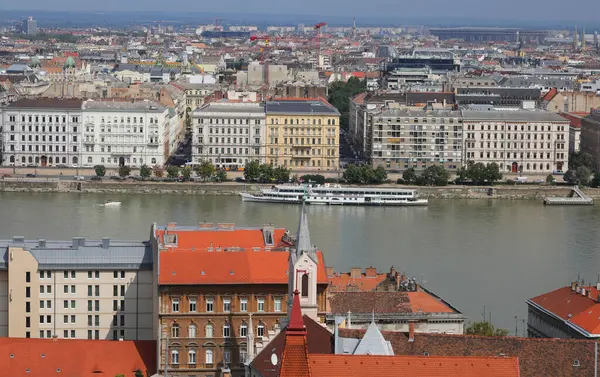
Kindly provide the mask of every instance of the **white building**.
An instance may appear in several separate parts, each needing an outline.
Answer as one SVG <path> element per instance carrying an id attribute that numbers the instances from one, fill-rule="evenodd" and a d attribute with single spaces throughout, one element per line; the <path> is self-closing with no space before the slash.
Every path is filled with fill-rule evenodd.
<path id="1" fill-rule="evenodd" d="M 166 161 L 171 149 L 171 143 L 168 135 L 171 135 L 170 127 L 179 127 L 179 123 L 170 121 L 168 108 L 150 100 L 136 101 L 100 101 L 88 100 L 83 105 L 83 129 L 82 136 L 83 140 L 82 163 L 87 166 L 102 165 L 109 167 L 116 167 L 126 165 L 133 167 L 138 167 L 144 164 L 151 165 L 163 165 Z"/>
<path id="2" fill-rule="evenodd" d="M 557 114 L 545 111 L 509 110 L 463 110 L 464 163 L 471 161 L 475 163 L 486 163 L 496 162 L 500 167 L 501 172 L 536 174 L 548 174 L 555 170 L 566 170 L 568 165 L 569 149 L 569 121 Z"/>
<path id="3" fill-rule="evenodd" d="M 3 136 L 4 166 L 43 166 L 72 165 L 76 166 L 81 163 L 82 99 L 21 99 L 7 106 L 3 111 L 0 126 Z"/>
<path id="4" fill-rule="evenodd" d="M 212 162 L 215 166 L 233 170 L 241 168 L 250 160 L 258 160 L 264 163 L 264 144 L 266 119 L 264 106 L 259 103 L 243 102 L 229 102 L 221 101 L 206 104 L 193 112 L 193 120 L 192 159 L 195 164 L 207 160 Z"/>

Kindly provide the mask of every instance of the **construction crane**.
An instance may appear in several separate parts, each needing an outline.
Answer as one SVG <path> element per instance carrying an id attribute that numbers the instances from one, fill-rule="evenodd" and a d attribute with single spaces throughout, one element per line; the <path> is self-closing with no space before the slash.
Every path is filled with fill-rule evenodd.
<path id="1" fill-rule="evenodd" d="M 261 55 L 260 59 L 261 63 L 264 63 L 264 58 L 265 52 L 264 50 L 269 48 L 270 44 L 270 37 L 267 35 L 254 35 L 250 37 L 250 41 L 253 42 L 259 40 L 264 40 L 265 42 L 265 48 L 260 48 Z"/>
<path id="2" fill-rule="evenodd" d="M 319 61 L 321 53 L 320 48 L 320 44 L 321 28 L 327 25 L 327 23 L 325 22 L 320 22 L 315 25 L 314 28 L 316 31 L 316 43 L 317 63 L 317 67 L 320 63 Z"/>

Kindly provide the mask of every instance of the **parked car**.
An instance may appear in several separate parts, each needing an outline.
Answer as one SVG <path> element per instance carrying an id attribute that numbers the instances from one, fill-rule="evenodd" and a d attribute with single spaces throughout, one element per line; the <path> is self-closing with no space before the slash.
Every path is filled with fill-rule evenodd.
<path id="1" fill-rule="evenodd" d="M 74 180 L 77 181 L 84 181 L 85 179 L 85 177 L 80 175 L 76 175 L 78 176 L 74 176 Z"/>
<path id="2" fill-rule="evenodd" d="M 90 179 L 93 181 L 102 181 L 102 178 L 98 176 L 94 176 Z"/>
<path id="3" fill-rule="evenodd" d="M 30 174 L 26 174 L 26 177 L 29 178 L 35 178 L 36 176 L 36 174 L 28 173 Z"/>

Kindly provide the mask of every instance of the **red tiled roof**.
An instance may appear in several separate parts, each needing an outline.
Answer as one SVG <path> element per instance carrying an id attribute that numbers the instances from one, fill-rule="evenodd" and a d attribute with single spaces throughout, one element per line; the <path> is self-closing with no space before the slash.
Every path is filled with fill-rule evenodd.
<path id="1" fill-rule="evenodd" d="M 519 362 L 517 357 L 441 357 L 419 356 L 392 356 L 350 355 L 310 355 L 309 359 L 311 372 L 313 377 L 344 377 L 348 376 L 377 377 L 384 376 L 407 377 L 487 377 L 519 377 Z"/>
<path id="2" fill-rule="evenodd" d="M 551 88 L 543 97 L 542 101 L 549 101 L 553 99 L 558 93 L 558 90 L 555 88 Z"/>
<path id="3" fill-rule="evenodd" d="M 266 247 L 261 228 L 236 229 L 222 229 L 209 228 L 205 229 L 192 229 L 188 230 L 178 229 L 167 229 L 168 234 L 177 234 L 177 246 L 173 248 L 179 251 L 200 250 L 204 250 L 210 247 L 218 248 L 216 247 L 226 248 L 235 247 L 239 248 Z M 285 228 L 276 228 L 274 231 L 274 245 L 279 245 L 285 232 Z M 166 230 L 157 230 L 161 243 L 163 243 L 163 236 Z"/>
<path id="4" fill-rule="evenodd" d="M 582 329 L 590 334 L 596 334 L 600 333 L 600 304 L 597 300 L 599 291 L 592 287 L 585 287 L 586 292 L 585 296 L 571 289 L 571 287 L 563 287 L 548 293 L 532 298 L 528 302 L 533 303 L 563 320 L 568 324 L 573 324 Z M 587 295 L 588 291 L 591 297 Z"/>
<path id="5" fill-rule="evenodd" d="M 250 250 L 244 251 L 223 251 L 219 252 L 197 251 L 160 251 L 159 256 L 160 260 L 159 277 L 159 284 L 169 285 L 210 284 L 288 284 L 288 261 L 289 253 L 285 251 L 254 251 Z M 323 256 L 322 252 L 317 252 L 318 258 L 318 268 L 317 283 L 322 284 L 327 284 L 327 280 Z"/>
<path id="6" fill-rule="evenodd" d="M 354 277 L 349 273 L 340 273 L 328 277 L 330 288 L 334 291 L 339 292 L 348 290 L 348 288 L 361 291 L 372 291 L 376 289 L 379 284 L 387 278 L 387 274 L 378 274 L 374 276 L 367 276 L 363 272 L 359 277 Z M 357 96 L 363 95 L 363 99 L 366 93 L 362 93 L 353 98 L 356 103 Z"/>
<path id="7" fill-rule="evenodd" d="M 455 313 L 453 309 L 438 299 L 426 292 L 407 292 L 387 291 L 385 292 L 343 292 L 337 293 L 329 299 L 332 314 L 333 313 L 346 313 L 349 311 L 356 313 L 420 313 Z"/>
<path id="8" fill-rule="evenodd" d="M 153 375 L 156 371 L 156 341 L 116 341 L 94 340 L 58 339 L 40 339 L 0 338 L 0 363 L 2 376 L 13 376 L 42 377 L 52 376 L 77 377 L 98 377 L 102 376 L 111 377 L 122 374 L 128 377 L 134 375 L 134 371 L 139 369 L 144 375 Z"/>
<path id="9" fill-rule="evenodd" d="M 280 377 L 307 377 L 311 376 L 311 372 L 308 357 L 307 333 L 303 320 L 300 304 L 299 292 L 295 290 L 294 295 L 289 324 L 286 330 L 285 344 L 282 357 Z"/>
<path id="10" fill-rule="evenodd" d="M 581 128 L 581 124 L 582 120 L 585 116 L 590 115 L 587 113 L 559 113 L 562 117 L 570 121 L 570 126 L 574 128 Z"/>

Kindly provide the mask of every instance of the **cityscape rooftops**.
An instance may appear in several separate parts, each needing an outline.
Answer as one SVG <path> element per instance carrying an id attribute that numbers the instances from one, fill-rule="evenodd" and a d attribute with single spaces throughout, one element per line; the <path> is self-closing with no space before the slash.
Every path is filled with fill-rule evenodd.
<path id="1" fill-rule="evenodd" d="M 460 314 L 457 310 L 447 304 L 437 297 L 424 291 L 408 292 L 401 292 L 394 291 L 390 292 L 339 292 L 329 299 L 332 314 L 339 314 L 343 315 L 349 312 L 356 314 L 419 314 L 444 313 L 453 313 Z"/>
<path id="2" fill-rule="evenodd" d="M 464 121 L 484 121 L 488 120 L 490 121 L 539 122 L 556 122 L 567 123 L 569 122 L 558 114 L 546 111 L 526 110 L 501 110 L 495 109 L 493 110 L 462 110 Z"/>
<path id="3" fill-rule="evenodd" d="M 12 103 L 7 106 L 8 109 L 42 109 L 71 110 L 82 110 L 83 99 L 70 99 L 48 98 L 23 98 Z"/>
<path id="4" fill-rule="evenodd" d="M 265 111 L 265 108 L 263 104 L 256 102 L 243 102 L 239 101 L 223 100 L 224 101 L 211 102 L 202 106 L 194 111 L 194 116 L 199 117 L 205 117 L 214 116 L 215 113 L 223 113 L 256 114 L 263 115 Z"/>
<path id="5" fill-rule="evenodd" d="M 161 113 L 165 111 L 166 107 L 154 101 L 144 100 L 133 101 L 121 100 L 86 100 L 83 104 L 83 110 L 88 110 L 122 111 L 145 112 L 154 112 Z"/>
<path id="6" fill-rule="evenodd" d="M 341 116 L 338 110 L 330 104 L 321 99 L 298 99 L 278 98 L 267 102 L 266 101 L 265 109 L 267 114 L 286 114 L 293 115 L 291 114 L 306 115 L 322 115 Z"/>

